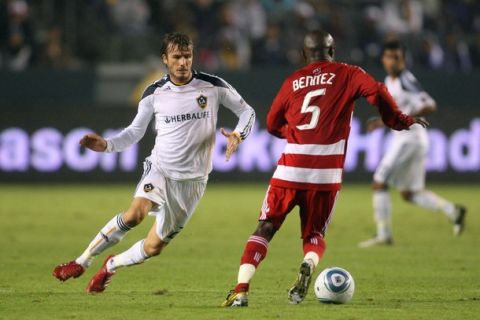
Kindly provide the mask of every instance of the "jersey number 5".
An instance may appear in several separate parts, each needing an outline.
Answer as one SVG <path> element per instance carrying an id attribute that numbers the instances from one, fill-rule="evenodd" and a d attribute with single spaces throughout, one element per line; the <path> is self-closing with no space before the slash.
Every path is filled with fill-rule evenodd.
<path id="1" fill-rule="evenodd" d="M 327 89 L 324 88 L 312 91 L 311 91 L 307 94 L 306 95 L 303 102 L 301 110 L 301 113 L 311 113 L 311 119 L 309 123 L 307 124 L 299 125 L 296 127 L 300 130 L 307 130 L 315 128 L 317 126 L 320 115 L 320 107 L 315 105 L 309 105 L 312 98 L 325 95 L 326 90 Z"/>

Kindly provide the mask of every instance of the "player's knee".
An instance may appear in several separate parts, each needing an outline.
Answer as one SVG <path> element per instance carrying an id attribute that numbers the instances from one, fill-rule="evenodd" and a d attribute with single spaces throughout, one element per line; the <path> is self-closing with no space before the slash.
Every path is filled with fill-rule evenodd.
<path id="1" fill-rule="evenodd" d="M 414 193 L 410 191 L 402 191 L 401 194 L 402 198 L 406 201 L 409 202 L 411 202 L 413 197 Z"/>
<path id="2" fill-rule="evenodd" d="M 276 230 L 272 222 L 268 221 L 261 221 L 258 225 L 256 230 L 254 233 L 255 235 L 260 236 L 270 241 L 273 237 L 276 231 Z"/>

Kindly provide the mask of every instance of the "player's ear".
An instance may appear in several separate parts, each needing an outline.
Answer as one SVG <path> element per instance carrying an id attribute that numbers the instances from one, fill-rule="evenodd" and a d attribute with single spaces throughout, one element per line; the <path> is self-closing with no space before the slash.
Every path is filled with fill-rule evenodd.
<path id="1" fill-rule="evenodd" d="M 162 54 L 162 60 L 165 65 L 167 65 L 168 59 L 167 60 L 167 55 L 166 54 Z"/>
<path id="2" fill-rule="evenodd" d="M 329 54 L 333 61 L 335 58 L 335 49 L 333 46 L 329 48 Z"/>

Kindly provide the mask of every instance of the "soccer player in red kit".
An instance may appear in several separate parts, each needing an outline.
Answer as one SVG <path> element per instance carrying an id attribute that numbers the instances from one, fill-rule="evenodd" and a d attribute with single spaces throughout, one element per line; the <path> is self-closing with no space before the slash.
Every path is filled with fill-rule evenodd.
<path id="1" fill-rule="evenodd" d="M 371 76 L 359 67 L 333 61 L 335 52 L 334 40 L 329 33 L 317 30 L 310 32 L 305 36 L 303 52 L 307 65 L 295 72 L 286 79 L 274 100 L 267 117 L 267 128 L 270 133 L 288 142 L 279 160 L 278 165 L 270 182 L 261 211 L 257 228 L 247 241 L 241 261 L 236 288 L 231 291 L 222 306 L 247 306 L 249 284 L 259 264 L 266 256 L 268 245 L 290 211 L 296 206 L 300 206 L 301 234 L 303 241 L 304 257 L 297 280 L 288 293 L 289 303 L 298 304 L 305 298 L 313 272 L 325 250 L 324 235 L 332 215 L 341 185 L 348 137 L 355 100 L 364 96 L 369 103 L 376 106 L 385 124 L 394 130 L 406 130 L 414 124 L 428 126 L 423 120 L 410 117 L 400 112 L 394 101 L 383 84 L 374 80 Z"/>

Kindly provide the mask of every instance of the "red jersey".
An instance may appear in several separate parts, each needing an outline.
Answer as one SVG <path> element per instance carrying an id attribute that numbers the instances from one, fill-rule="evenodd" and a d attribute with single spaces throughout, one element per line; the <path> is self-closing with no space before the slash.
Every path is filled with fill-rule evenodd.
<path id="1" fill-rule="evenodd" d="M 413 118 L 401 113 L 384 85 L 380 83 L 359 67 L 337 62 L 317 61 L 295 72 L 286 79 L 274 100 L 267 117 L 267 128 L 270 133 L 288 142 L 279 160 L 270 185 L 289 188 L 331 191 L 340 190 L 348 139 L 355 100 L 364 96 L 370 104 L 377 106 L 383 121 L 388 127 L 398 130 L 406 129 L 413 124 Z"/>

